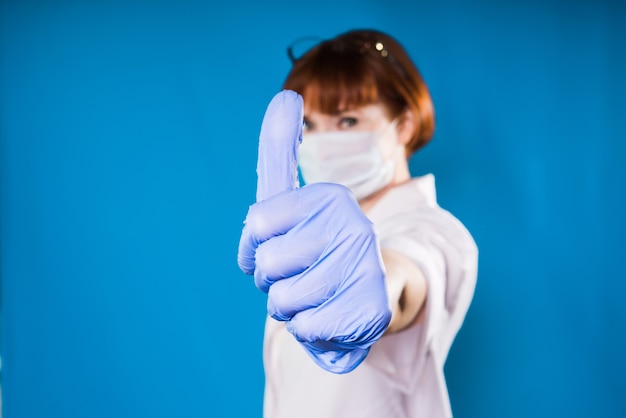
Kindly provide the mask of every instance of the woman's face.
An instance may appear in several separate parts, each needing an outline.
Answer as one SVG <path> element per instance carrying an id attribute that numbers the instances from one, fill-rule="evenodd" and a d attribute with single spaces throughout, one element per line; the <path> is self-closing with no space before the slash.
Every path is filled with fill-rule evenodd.
<path id="1" fill-rule="evenodd" d="M 352 109 L 341 110 L 333 114 L 327 114 L 307 109 L 305 101 L 304 116 L 303 140 L 299 150 L 299 162 L 303 177 L 307 183 L 324 182 L 338 183 L 350 188 L 365 211 L 390 187 L 408 180 L 410 176 L 402 138 L 406 136 L 404 132 L 406 128 L 411 129 L 411 125 L 405 122 L 393 125 L 385 107 L 381 104 L 372 104 Z M 360 132 L 373 132 L 361 135 Z"/>
<path id="2" fill-rule="evenodd" d="M 385 107 L 381 104 L 371 104 L 357 108 L 339 111 L 334 114 L 328 114 L 322 113 L 305 108 L 304 117 L 304 134 L 313 133 L 339 131 L 380 131 L 391 122 L 387 114 Z"/>

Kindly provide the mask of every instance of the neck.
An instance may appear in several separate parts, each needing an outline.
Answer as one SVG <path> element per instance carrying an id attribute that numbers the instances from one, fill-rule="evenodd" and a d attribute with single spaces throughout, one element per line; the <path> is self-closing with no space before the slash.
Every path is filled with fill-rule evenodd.
<path id="1" fill-rule="evenodd" d="M 358 201 L 360 207 L 366 214 L 388 191 L 397 186 L 405 183 L 410 180 L 411 176 L 408 168 L 408 164 L 405 160 L 404 164 L 398 164 L 394 178 L 390 184 L 376 192 Z"/>

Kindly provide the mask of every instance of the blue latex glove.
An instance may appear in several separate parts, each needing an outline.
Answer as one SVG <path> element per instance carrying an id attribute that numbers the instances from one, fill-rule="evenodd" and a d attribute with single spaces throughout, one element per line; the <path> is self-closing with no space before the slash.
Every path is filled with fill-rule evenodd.
<path id="1" fill-rule="evenodd" d="M 267 108 L 260 133 L 257 172 L 258 176 L 257 203 L 250 207 L 239 244 L 238 265 L 247 274 L 254 275 L 255 284 L 261 290 L 268 293 L 268 312 L 274 319 L 287 322 L 287 328 L 322 368 L 335 373 L 346 373 L 358 366 L 365 358 L 372 344 L 380 338 L 388 326 L 391 317 L 384 282 L 384 269 L 373 225 L 361 210 L 349 189 L 341 185 L 326 183 L 312 184 L 299 188 L 297 173 L 297 147 L 301 140 L 303 119 L 303 100 L 296 92 L 286 90 L 277 94 Z"/>

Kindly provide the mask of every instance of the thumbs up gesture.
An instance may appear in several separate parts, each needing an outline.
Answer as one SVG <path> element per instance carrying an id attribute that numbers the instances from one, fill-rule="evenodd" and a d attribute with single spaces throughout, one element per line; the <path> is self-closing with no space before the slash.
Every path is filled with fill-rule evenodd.
<path id="1" fill-rule="evenodd" d="M 303 98 L 293 91 L 285 90 L 275 96 L 267 108 L 261 128 L 257 170 L 258 177 L 257 202 L 249 208 L 239 245 L 238 263 L 243 272 L 253 276 L 257 287 L 268 294 L 267 311 L 274 319 L 286 322 L 287 329 L 301 343 L 318 365 L 334 374 L 350 372 L 364 360 L 372 344 L 380 338 L 388 326 L 391 317 L 384 281 L 385 275 L 377 239 L 373 226 L 364 214 L 349 189 L 340 185 L 328 183 L 315 183 L 299 188 L 297 172 L 297 149 L 302 136 Z"/>

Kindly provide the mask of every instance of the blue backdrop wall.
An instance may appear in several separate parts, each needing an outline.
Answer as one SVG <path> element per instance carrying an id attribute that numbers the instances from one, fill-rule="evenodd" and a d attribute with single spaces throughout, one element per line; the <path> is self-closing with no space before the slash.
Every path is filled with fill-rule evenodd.
<path id="1" fill-rule="evenodd" d="M 2 388 L 4 417 L 261 417 L 263 386 L 261 350 L 266 298 L 236 266 L 236 250 L 243 219 L 255 195 L 256 141 L 265 106 L 279 88 L 290 66 L 284 47 L 303 34 L 327 37 L 356 27 L 373 27 L 395 34 L 415 59 L 432 89 L 439 126 L 434 141 L 410 162 L 413 174 L 435 173 L 440 203 L 462 220 L 474 235 L 482 253 L 475 299 L 445 367 L 456 417 L 626 417 L 623 390 L 626 386 L 624 285 L 626 157 L 626 4 L 615 1 L 405 1 L 231 2 L 189 1 L 5 1 L 1 2 L 0 124 L 2 329 Z"/>

